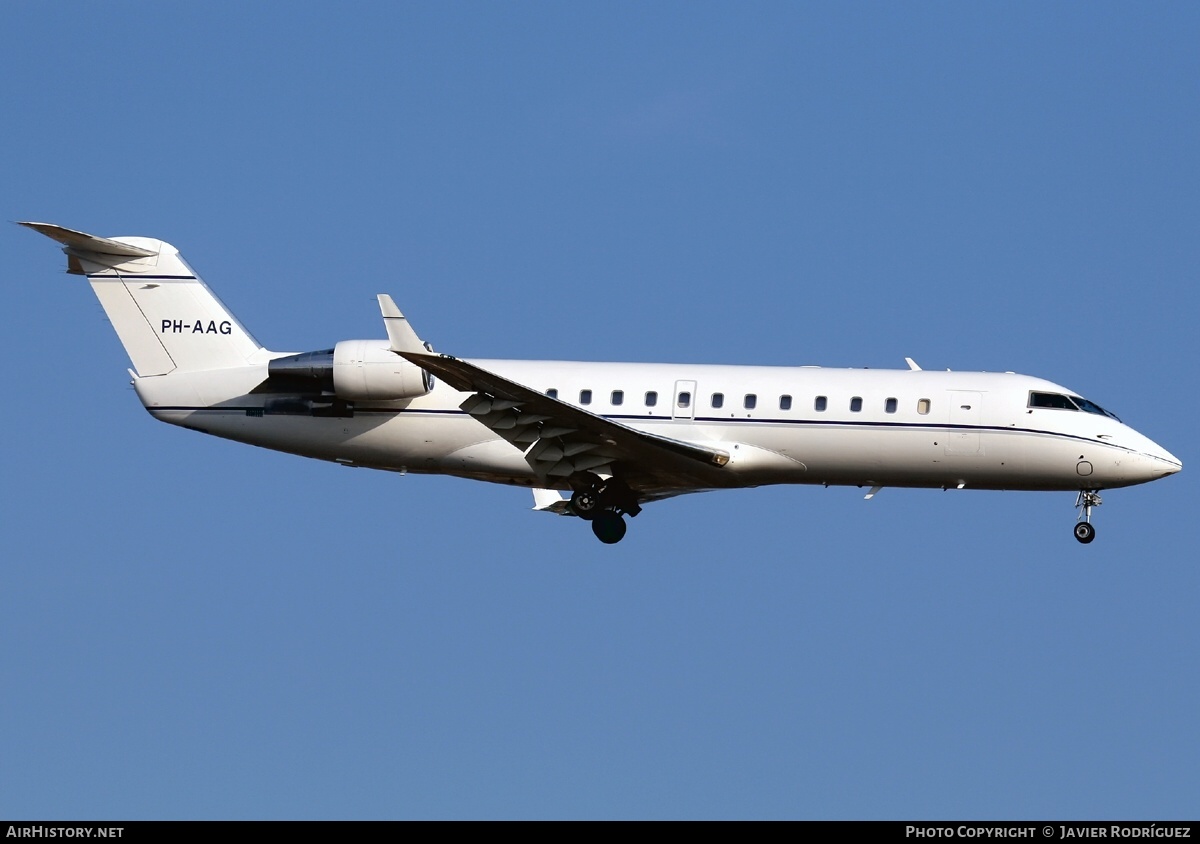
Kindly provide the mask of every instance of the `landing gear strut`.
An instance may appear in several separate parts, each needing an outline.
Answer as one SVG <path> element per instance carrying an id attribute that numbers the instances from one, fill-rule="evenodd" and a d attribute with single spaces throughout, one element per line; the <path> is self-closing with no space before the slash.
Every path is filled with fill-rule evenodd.
<path id="1" fill-rule="evenodd" d="M 1094 540 L 1096 531 L 1090 522 L 1092 508 L 1101 504 L 1102 500 L 1096 490 L 1080 490 L 1077 498 L 1076 507 L 1079 511 L 1079 516 L 1073 532 L 1076 539 L 1083 544 L 1088 544 Z"/>
<path id="2" fill-rule="evenodd" d="M 615 544 L 623 538 L 627 528 L 623 515 L 636 516 L 641 510 L 635 493 L 624 482 L 617 478 L 602 479 L 595 475 L 588 476 L 583 485 L 576 488 L 570 499 L 570 508 L 575 515 L 591 523 L 593 533 L 604 544 Z"/>

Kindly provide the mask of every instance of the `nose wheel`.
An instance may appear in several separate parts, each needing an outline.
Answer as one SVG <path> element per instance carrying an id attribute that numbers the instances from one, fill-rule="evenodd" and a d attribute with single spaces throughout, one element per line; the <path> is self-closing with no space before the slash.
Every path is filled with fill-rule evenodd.
<path id="1" fill-rule="evenodd" d="M 1076 507 L 1079 511 L 1078 519 L 1073 531 L 1075 538 L 1082 544 L 1090 543 L 1095 539 L 1096 531 L 1090 521 L 1092 508 L 1101 504 L 1102 500 L 1097 491 L 1093 490 L 1080 490 L 1077 498 Z"/>

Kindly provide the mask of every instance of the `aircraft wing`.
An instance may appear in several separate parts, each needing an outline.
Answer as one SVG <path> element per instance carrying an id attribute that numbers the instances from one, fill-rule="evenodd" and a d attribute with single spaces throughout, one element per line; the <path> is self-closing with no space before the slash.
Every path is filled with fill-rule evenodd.
<path id="1" fill-rule="evenodd" d="M 724 469 L 730 454 L 718 449 L 644 432 L 566 403 L 457 358 L 446 355 L 399 352 L 403 357 L 438 377 L 457 390 L 472 394 L 459 406 L 482 424 L 523 451 L 528 462 L 539 474 L 559 483 L 577 473 L 618 474 L 645 501 L 692 491 L 738 486 L 736 476 Z"/>

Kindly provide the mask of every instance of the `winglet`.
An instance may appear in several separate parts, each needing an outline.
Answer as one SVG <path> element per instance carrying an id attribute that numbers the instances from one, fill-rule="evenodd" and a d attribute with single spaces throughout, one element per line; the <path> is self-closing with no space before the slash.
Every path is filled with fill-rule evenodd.
<path id="1" fill-rule="evenodd" d="M 423 353 L 429 350 L 427 346 L 417 335 L 409 322 L 401 312 L 388 294 L 379 294 L 377 298 L 390 342 L 390 350 L 397 353 Z"/>
<path id="2" fill-rule="evenodd" d="M 905 360 L 909 367 L 910 371 L 921 371 L 921 367 L 910 357 L 905 357 Z"/>

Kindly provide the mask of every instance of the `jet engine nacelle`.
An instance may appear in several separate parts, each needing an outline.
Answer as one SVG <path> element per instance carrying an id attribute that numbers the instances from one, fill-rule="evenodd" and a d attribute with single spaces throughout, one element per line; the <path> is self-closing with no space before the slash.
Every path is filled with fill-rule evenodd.
<path id="1" fill-rule="evenodd" d="M 390 350 L 387 341 L 373 340 L 348 340 L 337 343 L 333 356 L 333 382 L 335 396 L 350 401 L 387 401 L 419 397 L 432 390 L 433 380 L 429 373 Z"/>

